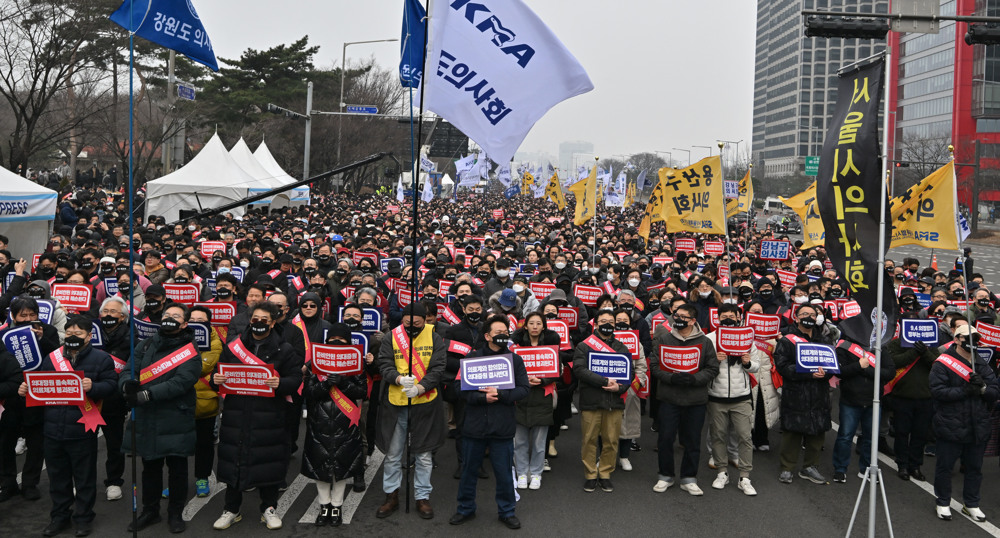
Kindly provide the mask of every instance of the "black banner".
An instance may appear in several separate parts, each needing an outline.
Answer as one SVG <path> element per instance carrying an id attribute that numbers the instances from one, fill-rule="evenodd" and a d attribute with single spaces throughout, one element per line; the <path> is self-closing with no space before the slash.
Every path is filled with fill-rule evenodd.
<path id="1" fill-rule="evenodd" d="M 883 77 L 885 62 L 884 58 L 859 69 L 841 74 L 838 85 L 838 100 L 822 150 L 817 185 L 819 211 L 825 228 L 825 242 L 827 253 L 834 267 L 850 285 L 853 297 L 861 307 L 861 314 L 840 322 L 840 327 L 846 338 L 863 345 L 872 343 L 878 293 L 877 284 L 878 272 L 882 270 L 879 260 L 885 252 L 879 252 L 879 213 L 884 200 L 885 212 L 884 249 L 889 250 L 892 229 L 887 192 L 882 181 L 883 168 L 878 132 L 880 103 L 883 91 Z M 885 280 L 883 288 L 884 327 L 894 327 L 897 305 L 891 282 Z M 893 336 L 889 331 L 882 342 Z"/>

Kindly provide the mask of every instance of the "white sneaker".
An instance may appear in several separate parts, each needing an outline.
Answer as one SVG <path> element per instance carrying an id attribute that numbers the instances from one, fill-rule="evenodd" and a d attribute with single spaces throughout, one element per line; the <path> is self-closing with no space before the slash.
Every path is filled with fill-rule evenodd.
<path id="1" fill-rule="evenodd" d="M 543 468 L 543 472 L 549 472 L 551 471 L 551 467 L 549 463 L 549 461 L 546 457 L 544 460 Z"/>
<path id="2" fill-rule="evenodd" d="M 560 426 L 560 430 L 563 431 L 569 430 L 569 428 L 567 424 L 563 424 Z"/>
<path id="3" fill-rule="evenodd" d="M 976 507 L 968 507 L 963 505 L 962 512 L 974 520 L 978 522 L 983 522 L 987 519 L 985 515 L 980 508 Z"/>
<path id="4" fill-rule="evenodd" d="M 659 493 L 665 492 L 666 490 L 674 484 L 674 480 L 658 480 L 654 486 L 652 491 Z"/>
<path id="5" fill-rule="evenodd" d="M 263 513 L 261 517 L 261 522 L 264 522 L 269 530 L 274 530 L 282 528 L 282 520 L 277 515 L 274 507 L 268 507 Z"/>
<path id="6" fill-rule="evenodd" d="M 302 418 L 305 419 L 307 418 L 307 411 L 308 410 L 304 409 L 302 411 Z"/>
<path id="7" fill-rule="evenodd" d="M 532 475 L 530 479 L 530 483 L 527 489 L 536 490 L 540 489 L 541 481 L 541 475 Z"/>
<path id="8" fill-rule="evenodd" d="M 571 403 L 571 411 L 574 415 L 579 413 L 579 411 L 575 404 Z"/>
<path id="9" fill-rule="evenodd" d="M 952 514 L 949 506 L 942 506 L 938 505 L 936 508 L 937 518 L 948 521 L 952 520 Z"/>
<path id="10" fill-rule="evenodd" d="M 122 491 L 120 487 L 116 485 L 111 485 L 106 488 L 106 497 L 108 501 L 113 501 L 122 499 Z"/>
<path id="11" fill-rule="evenodd" d="M 528 486 L 528 482 L 527 475 L 519 475 L 517 479 L 516 488 L 519 489 L 526 489 Z"/>
<path id="12" fill-rule="evenodd" d="M 629 459 L 627 458 L 619 458 L 619 465 L 623 471 L 632 471 L 633 467 Z"/>
<path id="13" fill-rule="evenodd" d="M 720 490 L 724 488 L 729 482 L 728 473 L 724 471 L 718 473 L 716 478 L 712 484 L 712 488 Z"/>
<path id="14" fill-rule="evenodd" d="M 23 455 L 26 451 L 26 442 L 24 438 L 19 437 L 16 444 L 15 451 L 16 455 Z"/>
<path id="15" fill-rule="evenodd" d="M 691 483 L 680 484 L 680 489 L 687 492 L 693 496 L 702 496 L 704 493 L 702 489 L 696 483 L 692 482 Z"/>
<path id="16" fill-rule="evenodd" d="M 217 530 L 224 530 L 229 528 L 233 524 L 239 522 L 242 518 L 241 514 L 225 511 L 224 511 L 220 517 L 213 523 L 213 528 Z"/>
<path id="17" fill-rule="evenodd" d="M 745 478 L 740 478 L 737 484 L 737 488 L 742 491 L 745 495 L 750 496 L 756 496 L 757 494 L 756 490 L 753 487 L 749 478 L 743 477 Z"/>
<path id="18" fill-rule="evenodd" d="M 718 468 L 718 467 L 714 459 L 714 456 L 710 456 L 709 460 L 708 461 L 708 467 L 713 470 Z"/>

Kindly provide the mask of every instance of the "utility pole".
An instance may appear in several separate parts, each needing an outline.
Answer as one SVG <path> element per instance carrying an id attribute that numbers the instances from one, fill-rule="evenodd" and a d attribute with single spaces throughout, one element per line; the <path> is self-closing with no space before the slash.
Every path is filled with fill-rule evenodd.
<path id="1" fill-rule="evenodd" d="M 306 126 L 305 130 L 304 147 L 303 179 L 310 177 L 309 174 L 311 135 L 311 117 L 313 94 L 313 84 L 310 80 L 307 84 L 307 91 L 305 117 Z"/>
<path id="2" fill-rule="evenodd" d="M 978 209 L 979 191 L 981 179 L 981 168 L 982 146 L 980 140 L 974 140 L 974 147 L 975 167 L 973 173 L 970 204 L 969 210 L 970 212 L 970 230 L 975 233 L 978 229 L 978 220 L 979 214 Z"/>
<path id="3" fill-rule="evenodd" d="M 172 110 L 176 100 L 174 80 L 175 78 L 175 68 L 176 54 L 174 50 L 170 50 L 168 58 L 168 71 L 166 96 L 168 105 L 168 110 Z M 174 135 L 164 139 L 161 149 L 161 160 L 163 171 L 163 176 L 169 174 L 173 169 L 173 157 Z M 163 128 L 163 132 L 167 133 L 170 127 L 169 113 L 164 119 Z"/>

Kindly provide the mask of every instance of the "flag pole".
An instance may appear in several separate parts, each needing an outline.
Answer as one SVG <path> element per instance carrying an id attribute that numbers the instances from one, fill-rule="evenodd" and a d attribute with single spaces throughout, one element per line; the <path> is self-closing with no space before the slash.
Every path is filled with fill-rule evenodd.
<path id="1" fill-rule="evenodd" d="M 735 296 L 732 284 L 731 265 L 732 267 L 732 252 L 729 245 L 728 217 L 726 209 L 726 199 L 724 194 L 722 202 L 724 231 L 724 251 L 729 257 L 729 261 L 727 265 L 730 269 L 730 275 L 728 279 L 729 283 L 729 295 L 731 299 Z M 725 172 L 724 159 L 722 158 L 723 150 L 725 146 L 725 142 L 720 141 L 716 143 L 720 150 L 720 173 L 722 181 L 725 182 L 726 175 Z M 737 196 L 737 208 L 740 199 Z M 718 268 L 715 276 L 718 276 Z M 717 267 L 722 265 L 717 263 Z"/>
<path id="2" fill-rule="evenodd" d="M 135 193 L 134 182 L 133 152 L 134 146 L 134 89 L 133 85 L 134 63 L 134 36 L 137 28 L 132 28 L 134 24 L 134 2 L 130 2 L 129 11 L 129 129 L 128 164 L 128 188 L 125 193 L 128 198 L 128 208 L 129 240 L 131 244 L 134 234 L 134 222 L 135 218 L 133 206 Z M 129 271 L 130 279 L 128 308 L 132 311 L 129 312 L 129 358 L 131 379 L 136 380 L 135 361 L 135 327 L 134 292 L 138 279 L 134 272 L 135 258 L 135 248 L 130 245 L 129 254 Z M 129 409 L 131 425 L 130 439 L 131 443 L 131 470 L 132 480 L 131 487 L 132 529 L 132 537 L 138 537 L 137 512 L 137 469 L 135 408 Z"/>
<path id="3" fill-rule="evenodd" d="M 597 240 L 596 236 L 597 216 L 597 182 L 595 178 L 594 191 L 593 195 L 595 206 L 595 212 L 592 218 L 592 233 L 594 238 L 592 267 L 597 267 Z M 595 177 L 599 159 L 599 156 L 595 156 Z"/>

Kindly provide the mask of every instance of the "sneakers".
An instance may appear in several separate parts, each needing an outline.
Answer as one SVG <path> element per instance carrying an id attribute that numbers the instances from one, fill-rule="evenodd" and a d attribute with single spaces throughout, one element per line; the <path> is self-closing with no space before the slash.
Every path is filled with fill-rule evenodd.
<path id="1" fill-rule="evenodd" d="M 597 480 L 602 491 L 610 493 L 614 491 L 614 487 L 609 477 Z"/>
<path id="2" fill-rule="evenodd" d="M 217 530 L 224 530 L 229 528 L 233 524 L 239 522 L 242 518 L 241 514 L 225 511 L 224 511 L 220 517 L 213 523 L 213 528 Z"/>
<path id="3" fill-rule="evenodd" d="M 833 477 L 833 482 L 838 483 L 846 483 L 846 474 L 845 472 L 841 472 L 837 471 L 839 472 L 834 472 Z"/>
<path id="4" fill-rule="evenodd" d="M 976 507 L 968 507 L 963 505 L 962 513 L 968 516 L 974 520 L 978 522 L 983 522 L 987 519 L 985 515 L 980 508 Z"/>
<path id="5" fill-rule="evenodd" d="M 779 475 L 778 479 L 780 483 L 792 484 L 793 478 L 791 471 L 782 471 Z"/>
<path id="6" fill-rule="evenodd" d="M 571 411 L 573 415 L 579 414 L 579 411 L 575 404 L 571 403 Z"/>
<path id="7" fill-rule="evenodd" d="M 768 444 L 764 444 L 756 447 L 757 450 L 761 452 L 767 452 L 771 449 L 770 448 Z"/>
<path id="8" fill-rule="evenodd" d="M 113 501 L 122 499 L 122 491 L 120 486 L 115 485 L 111 485 L 106 488 L 106 497 L 108 501 Z"/>
<path id="9" fill-rule="evenodd" d="M 816 484 L 824 484 L 828 482 L 825 478 L 818 470 L 815 466 L 810 466 L 799 471 L 798 475 L 800 478 L 808 480 Z"/>
<path id="10" fill-rule="evenodd" d="M 719 490 L 723 489 L 729 482 L 728 473 L 723 471 L 718 473 L 716 478 L 712 484 L 712 488 Z"/>
<path id="11" fill-rule="evenodd" d="M 694 482 L 688 482 L 680 485 L 680 489 L 687 492 L 693 496 L 702 496 L 704 493 L 702 489 Z"/>
<path id="12" fill-rule="evenodd" d="M 752 485 L 750 480 L 747 476 L 743 478 L 740 478 L 737 484 L 737 488 L 742 491 L 745 495 L 750 496 L 756 496 L 757 494 L 756 490 Z"/>
<path id="13" fill-rule="evenodd" d="M 583 488 L 585 492 L 591 492 L 595 491 L 597 487 L 598 481 L 597 479 L 589 479 L 585 481 Z"/>
<path id="14" fill-rule="evenodd" d="M 658 480 L 653 487 L 653 491 L 659 493 L 664 492 L 675 483 L 672 479 L 670 480 Z"/>
<path id="15" fill-rule="evenodd" d="M 569 430 L 569 428 L 567 424 L 563 424 L 560 426 L 560 430 L 563 431 Z"/>
<path id="16" fill-rule="evenodd" d="M 942 520 L 948 521 L 952 520 L 952 514 L 949 506 L 942 506 L 938 505 L 936 508 L 936 513 L 938 518 Z"/>
<path id="17" fill-rule="evenodd" d="M 209 484 L 207 479 L 196 480 L 196 497 L 208 497 L 210 493 L 210 489 Z"/>
<path id="18" fill-rule="evenodd" d="M 623 471 L 632 471 L 633 469 L 631 462 L 628 458 L 619 458 L 619 465 Z"/>
<path id="19" fill-rule="evenodd" d="M 530 482 L 527 489 L 536 490 L 540 489 L 541 481 L 541 475 L 531 475 Z"/>
<path id="20" fill-rule="evenodd" d="M 26 451 L 26 442 L 24 438 L 19 437 L 16 444 L 15 451 L 16 455 L 23 455 Z"/>
<path id="21" fill-rule="evenodd" d="M 516 489 L 526 489 L 528 486 L 528 482 L 527 475 L 522 475 L 518 476 L 516 484 Z"/>
<path id="22" fill-rule="evenodd" d="M 710 456 L 709 460 L 708 461 L 708 466 L 709 468 L 714 470 L 718 468 L 718 467 L 714 459 L 714 456 Z"/>
<path id="23" fill-rule="evenodd" d="M 261 516 L 261 522 L 265 523 L 267 528 L 270 530 L 276 530 L 282 528 L 282 520 L 277 515 L 274 507 L 268 507 Z"/>
<path id="24" fill-rule="evenodd" d="M 543 472 L 549 472 L 552 470 L 548 460 L 547 458 L 544 459 L 543 468 Z"/>

